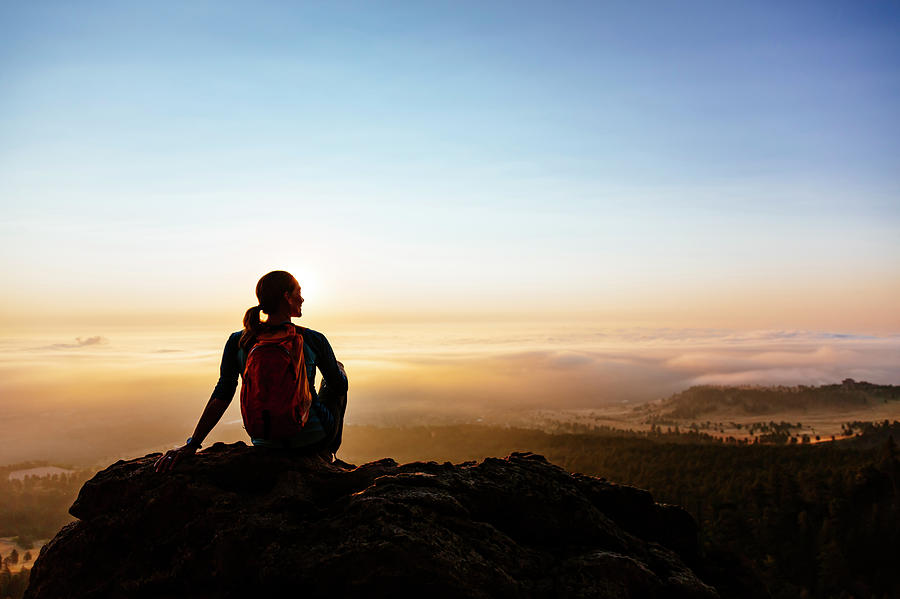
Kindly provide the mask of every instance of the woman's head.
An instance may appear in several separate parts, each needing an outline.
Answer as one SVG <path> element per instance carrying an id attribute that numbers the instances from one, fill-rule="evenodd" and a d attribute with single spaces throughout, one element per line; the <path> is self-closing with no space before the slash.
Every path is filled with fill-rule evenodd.
<path id="1" fill-rule="evenodd" d="M 265 312 L 269 317 L 267 322 L 275 315 L 287 317 L 300 317 L 303 300 L 297 280 L 289 273 L 285 271 L 272 271 L 261 277 L 256 286 L 256 294 L 259 304 L 247 310 L 243 319 L 244 329 L 240 342 L 242 346 L 248 344 L 264 324 L 260 320 L 260 312 Z"/>
<path id="2" fill-rule="evenodd" d="M 289 307 L 295 294 L 299 295 L 299 283 L 288 271 L 271 271 L 259 279 L 256 288 L 256 294 L 261 310 L 269 316 L 285 308 L 285 302 Z"/>

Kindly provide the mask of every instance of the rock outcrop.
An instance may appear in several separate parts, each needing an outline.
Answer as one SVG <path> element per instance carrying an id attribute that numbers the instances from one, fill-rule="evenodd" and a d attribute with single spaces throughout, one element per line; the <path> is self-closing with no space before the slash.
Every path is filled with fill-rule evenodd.
<path id="1" fill-rule="evenodd" d="M 680 507 L 657 504 L 646 491 L 564 471 L 538 455 L 522 453 L 476 463 L 412 463 L 399 465 L 389 458 L 350 469 L 337 467 L 317 458 L 219 443 L 181 464 L 172 474 L 156 474 L 152 466 L 159 453 L 113 464 L 85 484 L 70 512 L 80 520 L 65 526 L 42 551 L 34 567 L 27 599 L 226 597 L 374 597 L 418 595 L 424 597 L 618 597 L 712 598 L 719 595 L 690 569 L 698 564 L 696 524 Z"/>

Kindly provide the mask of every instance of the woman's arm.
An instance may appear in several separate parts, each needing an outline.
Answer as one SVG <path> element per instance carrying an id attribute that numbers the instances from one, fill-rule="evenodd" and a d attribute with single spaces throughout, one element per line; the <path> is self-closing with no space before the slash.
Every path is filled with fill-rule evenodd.
<path id="1" fill-rule="evenodd" d="M 215 397 L 211 397 L 204 409 L 191 438 L 193 444 L 199 447 L 209 433 L 219 421 L 231 402 L 221 401 Z"/>
<path id="2" fill-rule="evenodd" d="M 315 342 L 317 347 L 313 348 L 318 352 L 318 367 L 322 374 L 324 382 L 333 393 L 337 395 L 342 395 L 348 392 L 348 378 L 342 363 L 337 360 L 330 344 L 325 336 L 316 332 L 316 337 Z"/>
<path id="3" fill-rule="evenodd" d="M 224 349 L 220 369 L 220 377 L 211 397 L 205 407 L 191 438 L 192 443 L 167 452 L 157 460 L 154 467 L 157 472 L 171 471 L 180 460 L 195 453 L 204 439 L 219 421 L 229 405 L 234 395 L 237 385 L 240 365 L 238 359 L 239 333 L 235 333 L 229 337 Z"/>
<path id="4" fill-rule="evenodd" d="M 191 438 L 191 444 L 186 444 L 179 448 L 169 451 L 157 460 L 154 467 L 156 472 L 166 472 L 172 470 L 180 460 L 195 453 L 205 438 L 218 422 L 226 410 L 230 403 L 211 397 L 205 407 Z"/>

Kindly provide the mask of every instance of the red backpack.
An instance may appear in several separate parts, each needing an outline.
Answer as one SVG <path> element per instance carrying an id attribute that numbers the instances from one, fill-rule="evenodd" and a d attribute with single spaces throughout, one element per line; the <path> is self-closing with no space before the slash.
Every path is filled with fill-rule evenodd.
<path id="1" fill-rule="evenodd" d="M 260 334 L 249 351 L 242 378 L 241 409 L 244 425 L 251 438 L 274 440 L 286 439 L 298 433 L 307 421 L 312 401 L 309 389 L 305 364 L 303 337 L 298 328 L 292 325 L 286 328 Z"/>

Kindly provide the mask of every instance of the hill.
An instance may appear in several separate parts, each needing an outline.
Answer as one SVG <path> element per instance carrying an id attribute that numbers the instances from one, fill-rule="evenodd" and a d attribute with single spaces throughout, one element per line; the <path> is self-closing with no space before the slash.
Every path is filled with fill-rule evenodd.
<path id="1" fill-rule="evenodd" d="M 874 384 L 846 379 L 840 384 L 813 386 L 695 386 L 678 393 L 659 403 L 635 408 L 636 412 L 645 413 L 659 420 L 669 419 L 674 420 L 696 419 L 702 416 L 746 416 L 795 412 L 815 411 L 819 413 L 825 410 L 848 411 L 867 406 L 873 406 L 900 400 L 900 386 Z"/>

